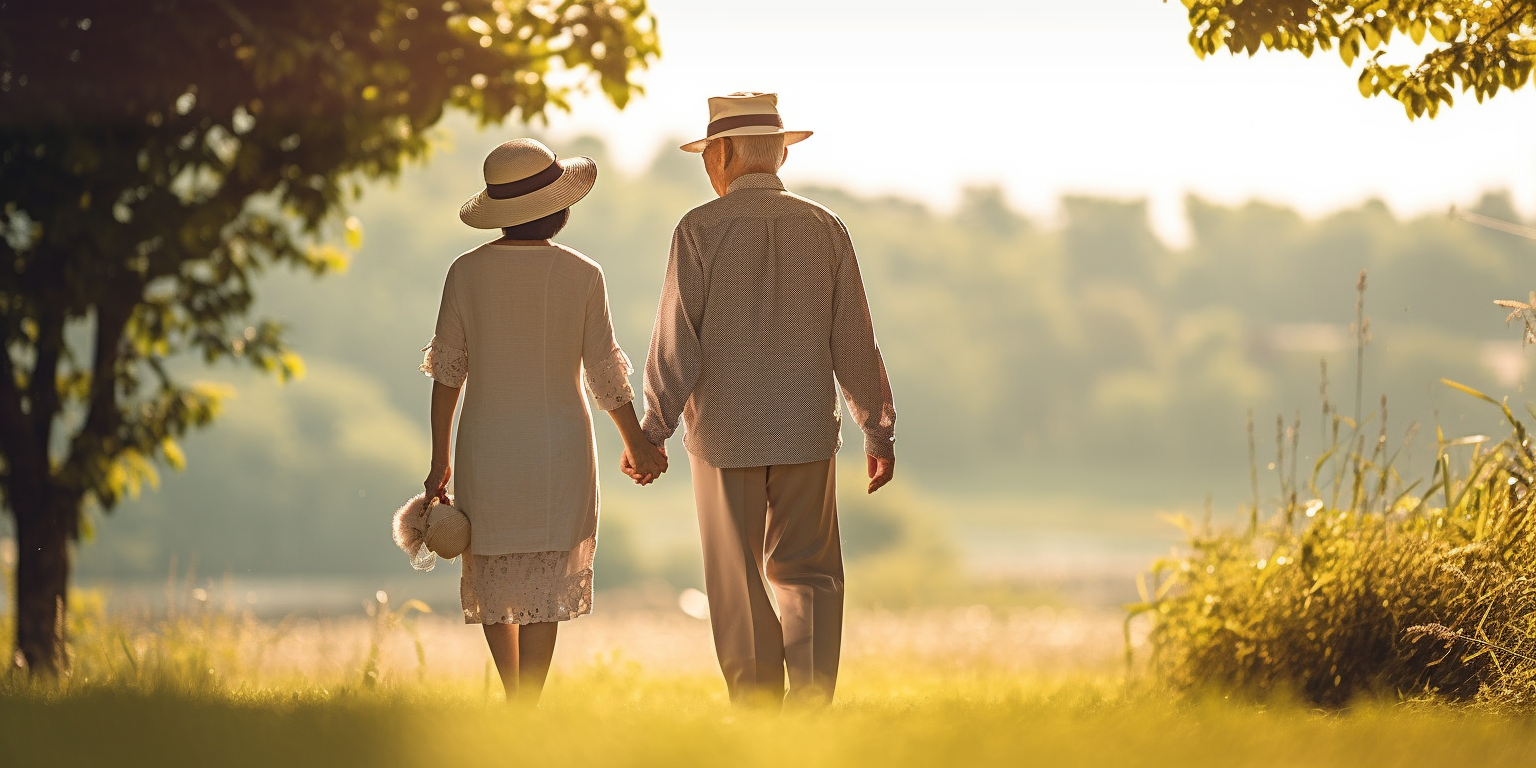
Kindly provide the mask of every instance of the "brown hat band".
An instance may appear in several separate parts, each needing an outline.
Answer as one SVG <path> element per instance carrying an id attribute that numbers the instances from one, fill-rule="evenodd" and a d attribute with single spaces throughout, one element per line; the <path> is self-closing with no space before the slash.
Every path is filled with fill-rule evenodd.
<path id="1" fill-rule="evenodd" d="M 558 161 L 554 161 L 547 167 L 541 171 L 528 177 L 510 182 L 497 184 L 486 184 L 486 195 L 493 199 L 504 200 L 526 195 L 544 188 L 552 184 L 561 177 L 563 170 Z"/>
<path id="2" fill-rule="evenodd" d="M 784 127 L 781 118 L 776 114 L 756 114 L 754 115 L 740 115 L 720 118 L 709 123 L 706 133 L 709 136 L 714 136 L 721 132 L 738 128 L 757 126 Z"/>

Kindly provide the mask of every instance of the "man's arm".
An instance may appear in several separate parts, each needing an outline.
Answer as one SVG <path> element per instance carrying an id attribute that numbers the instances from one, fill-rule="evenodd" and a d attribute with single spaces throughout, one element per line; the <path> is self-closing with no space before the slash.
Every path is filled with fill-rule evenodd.
<path id="1" fill-rule="evenodd" d="M 675 230 L 644 376 L 645 414 L 641 427 L 647 439 L 659 447 L 676 431 L 682 411 L 698 379 L 701 365 L 701 347 L 697 329 L 702 320 L 704 289 L 701 257 L 693 240 L 681 222 Z"/>
<path id="2" fill-rule="evenodd" d="M 835 241 L 840 251 L 834 289 L 834 312 L 831 348 L 834 372 L 854 419 L 864 434 L 871 493 L 884 486 L 894 475 L 895 454 L 894 450 L 896 413 L 887 373 L 875 336 L 866 294 L 850 238 L 845 227 L 838 220 Z"/>

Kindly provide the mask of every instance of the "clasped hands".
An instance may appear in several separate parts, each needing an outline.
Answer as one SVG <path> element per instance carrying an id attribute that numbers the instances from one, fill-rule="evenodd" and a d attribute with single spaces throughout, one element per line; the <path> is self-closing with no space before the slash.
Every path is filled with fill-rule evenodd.
<path id="1" fill-rule="evenodd" d="M 621 470 L 638 485 L 644 486 L 650 484 L 668 470 L 668 458 L 664 447 L 652 445 L 648 442 L 639 441 L 633 446 L 626 445 L 621 460 Z"/>

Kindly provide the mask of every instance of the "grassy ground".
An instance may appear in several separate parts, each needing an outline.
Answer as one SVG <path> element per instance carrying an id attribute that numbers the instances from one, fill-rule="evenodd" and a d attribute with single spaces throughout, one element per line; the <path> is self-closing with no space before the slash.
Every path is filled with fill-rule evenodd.
<path id="1" fill-rule="evenodd" d="M 1374 701 L 1331 713 L 1294 705 L 1175 699 L 1134 674 L 1128 682 L 1120 658 L 1118 615 L 1037 609 L 998 612 L 973 607 L 904 613 L 859 612 L 849 617 L 847 657 L 837 703 L 828 710 L 768 712 L 730 708 L 709 651 L 707 624 L 684 616 L 613 612 L 576 621 L 566 628 L 543 705 L 537 712 L 507 708 L 485 673 L 483 644 L 472 628 L 383 606 L 372 619 L 267 624 L 226 614 L 194 612 L 155 622 L 125 623 L 78 611 L 72 675 L 58 686 L 38 687 L 17 676 L 0 679 L 0 753 L 10 765 L 295 766 L 406 766 L 469 762 L 479 765 L 716 766 L 1055 766 L 1146 765 L 1195 766 L 1529 765 L 1536 748 L 1536 722 L 1441 706 Z"/>
<path id="2" fill-rule="evenodd" d="M 960 677 L 919 671 L 853 674 L 830 711 L 792 711 L 779 715 L 729 709 L 710 676 L 657 676 L 619 665 L 558 676 L 541 711 L 513 711 L 464 687 L 324 691 L 248 690 L 208 694 L 99 690 L 63 697 L 13 695 L 0 698 L 0 744 L 12 765 L 430 765 L 466 761 L 479 765 L 729 766 L 1139 765 L 1202 766 L 1529 765 L 1536 739 L 1532 723 L 1453 711 L 1376 703 L 1334 715 L 1285 707 L 1260 708 L 1214 701 L 1174 706 L 1153 692 L 1129 692 L 1113 680 L 1050 681 L 977 672 Z"/>

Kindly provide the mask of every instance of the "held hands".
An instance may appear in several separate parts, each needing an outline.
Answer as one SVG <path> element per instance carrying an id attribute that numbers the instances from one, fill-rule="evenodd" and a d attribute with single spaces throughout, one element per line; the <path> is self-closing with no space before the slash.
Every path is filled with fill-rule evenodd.
<path id="1" fill-rule="evenodd" d="M 882 458 L 871 455 L 867 455 L 868 474 L 870 481 L 868 488 L 868 493 L 872 494 L 888 483 L 894 476 L 894 458 L 890 459 Z"/>
<path id="2" fill-rule="evenodd" d="M 635 446 L 626 446 L 621 461 L 621 470 L 638 485 L 644 486 L 653 482 L 668 469 L 668 460 L 664 447 L 659 447 L 640 440 Z"/>

